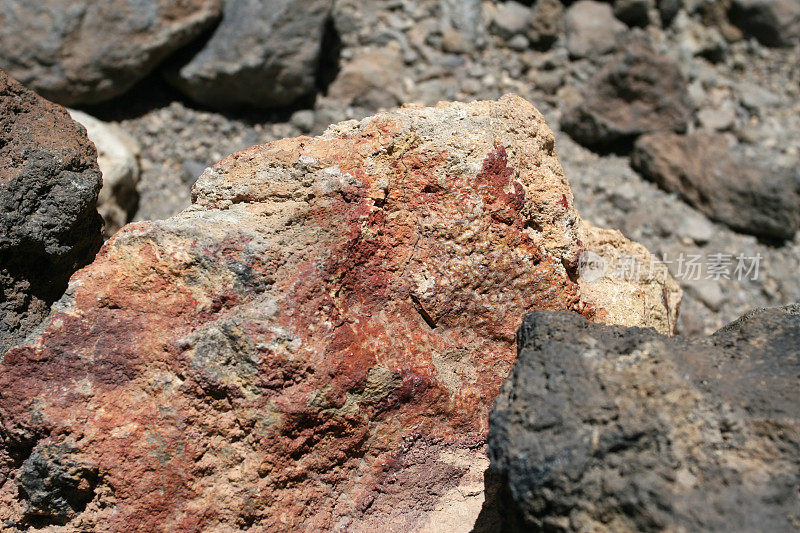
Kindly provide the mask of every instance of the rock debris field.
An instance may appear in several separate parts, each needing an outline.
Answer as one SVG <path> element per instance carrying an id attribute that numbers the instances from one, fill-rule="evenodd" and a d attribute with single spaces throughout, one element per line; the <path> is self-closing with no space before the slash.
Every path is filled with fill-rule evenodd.
<path id="1" fill-rule="evenodd" d="M 800 1 L 794 0 L 485 0 L 139 0 L 0 0 L 0 522 L 2 531 L 604 532 L 797 531 L 800 527 Z"/>

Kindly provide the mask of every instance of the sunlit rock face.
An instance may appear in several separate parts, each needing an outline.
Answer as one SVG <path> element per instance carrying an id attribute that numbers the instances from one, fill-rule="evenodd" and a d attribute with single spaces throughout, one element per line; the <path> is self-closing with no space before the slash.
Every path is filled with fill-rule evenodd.
<path id="1" fill-rule="evenodd" d="M 11 351 L 0 366 L 1 473 L 9 480 L 0 487 L 0 519 L 14 523 L 61 524 L 67 530 L 98 527 L 116 532 L 136 527 L 199 530 L 471 530 L 484 504 L 485 443 L 489 410 L 516 357 L 515 332 L 528 310 L 569 310 L 591 320 L 653 326 L 666 333 L 674 326 L 680 292 L 670 278 L 609 286 L 580 279 L 579 256 L 587 249 L 620 250 L 633 245 L 620 236 L 585 226 L 572 205 L 572 194 L 555 153 L 554 138 L 539 112 L 517 96 L 496 101 L 407 108 L 333 126 L 322 137 L 284 139 L 232 155 L 204 173 L 194 188 L 194 205 L 171 220 L 129 224 L 105 245 L 96 261 L 73 277 L 69 290 L 34 344 Z"/>

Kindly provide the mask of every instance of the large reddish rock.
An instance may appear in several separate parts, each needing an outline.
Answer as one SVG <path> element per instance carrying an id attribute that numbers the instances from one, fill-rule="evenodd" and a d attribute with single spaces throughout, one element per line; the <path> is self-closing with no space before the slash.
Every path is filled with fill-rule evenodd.
<path id="1" fill-rule="evenodd" d="M 10 347 L 22 341 L 48 314 L 52 303 L 61 297 L 66 289 L 69 278 L 76 270 L 90 262 L 102 244 L 102 222 L 95 208 L 101 183 L 95 147 L 88 139 L 83 127 L 72 120 L 66 110 L 40 97 L 0 71 L 0 357 Z"/>
<path id="2" fill-rule="evenodd" d="M 169 55 L 197 37 L 221 15 L 221 0 L 35 0 L 0 0 L 0 67 L 29 87 L 50 100 L 66 105 L 93 104 L 121 95 L 150 72 Z"/>
<path id="3" fill-rule="evenodd" d="M 194 188 L 194 205 L 171 220 L 127 225 L 103 247 L 96 262 L 73 277 L 68 295 L 32 344 L 10 351 L 0 366 L 1 476 L 0 519 L 16 526 L 62 524 L 65 530 L 242 530 L 357 531 L 470 530 L 483 506 L 488 410 L 515 360 L 514 333 L 527 310 L 568 310 L 590 319 L 671 329 L 680 293 L 673 280 L 665 277 L 612 287 L 581 279 L 578 259 L 586 247 L 619 252 L 633 245 L 616 233 L 592 229 L 581 222 L 554 149 L 554 137 L 532 105 L 511 95 L 496 102 L 415 107 L 333 126 L 322 137 L 285 139 L 234 154 L 204 173 Z"/>

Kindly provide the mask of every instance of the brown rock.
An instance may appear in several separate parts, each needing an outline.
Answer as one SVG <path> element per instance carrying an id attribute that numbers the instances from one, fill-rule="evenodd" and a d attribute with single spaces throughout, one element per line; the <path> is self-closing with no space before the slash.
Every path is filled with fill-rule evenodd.
<path id="1" fill-rule="evenodd" d="M 328 96 L 333 99 L 346 104 L 373 110 L 393 107 L 399 104 L 402 84 L 403 61 L 400 50 L 392 45 L 381 48 L 367 51 L 358 55 L 342 67 L 341 71 L 328 89 Z"/>
<path id="2" fill-rule="evenodd" d="M 168 55 L 188 43 L 218 18 L 221 10 L 220 0 L 184 0 L 180 1 L 140 0 L 133 2 L 125 0 L 0 0 L 0 67 L 47 99 L 66 105 L 97 103 L 120 95 L 144 77 Z"/>
<path id="3" fill-rule="evenodd" d="M 677 192 L 687 202 L 711 218 L 739 231 L 770 239 L 791 239 L 800 227 L 800 169 L 772 169 L 768 163 L 750 160 L 729 143 L 725 135 L 701 131 L 686 135 L 660 133 L 645 135 L 638 140 L 632 154 L 632 166 L 645 177 L 670 192 Z"/>
<path id="4" fill-rule="evenodd" d="M 95 207 L 101 184 L 94 145 L 87 139 L 85 128 L 71 119 L 66 110 L 41 98 L 0 71 L 0 357 L 9 348 L 24 339 L 49 313 L 50 305 L 64 294 L 69 277 L 74 271 L 90 262 L 102 243 L 101 229 L 102 223 Z"/>
<path id="5" fill-rule="evenodd" d="M 194 189 L 194 206 L 168 221 L 129 224 L 107 243 L 94 263 L 74 276 L 68 306 L 52 316 L 35 343 L 11 351 L 0 366 L 3 472 L 16 481 L 0 486 L 0 518 L 10 524 L 63 523 L 68 530 L 128 531 L 131 527 L 179 531 L 228 529 L 394 531 L 440 530 L 473 523 L 481 510 L 488 409 L 515 359 L 514 332 L 529 309 L 569 310 L 598 321 L 607 315 L 602 308 L 612 297 L 631 302 L 620 321 L 648 325 L 652 317 L 640 314 L 637 294 L 598 291 L 591 299 L 582 298 L 576 258 L 584 248 L 578 236 L 585 232 L 554 150 L 554 137 L 536 109 L 516 96 L 497 101 L 407 108 L 333 126 L 322 137 L 285 139 L 234 154 L 202 174 Z M 80 499 L 63 502 L 58 497 L 74 484 L 85 486 Z"/>
<path id="6" fill-rule="evenodd" d="M 685 130 L 691 117 L 691 107 L 688 99 L 686 84 L 677 66 L 670 59 L 655 52 L 645 39 L 633 38 L 601 68 L 588 85 L 583 95 L 583 101 L 566 112 L 562 122 L 562 128 L 581 144 L 594 147 L 607 148 L 630 142 L 643 133 L 662 130 L 681 132 Z"/>

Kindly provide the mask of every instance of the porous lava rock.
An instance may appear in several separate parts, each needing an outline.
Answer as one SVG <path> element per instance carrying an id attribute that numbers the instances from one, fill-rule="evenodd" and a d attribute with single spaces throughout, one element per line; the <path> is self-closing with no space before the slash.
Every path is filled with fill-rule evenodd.
<path id="1" fill-rule="evenodd" d="M 482 510 L 489 408 L 515 360 L 514 334 L 524 313 L 532 309 L 565 310 L 596 320 L 610 317 L 603 305 L 612 299 L 628 301 L 628 311 L 615 320 L 667 329 L 677 310 L 674 298 L 663 303 L 660 317 L 644 313 L 643 297 L 661 300 L 665 282 L 640 283 L 632 290 L 596 291 L 590 301 L 583 297 L 577 258 L 585 248 L 580 237 L 596 233 L 581 222 L 555 151 L 553 135 L 539 112 L 519 97 L 507 96 L 498 101 L 407 108 L 333 126 L 321 137 L 284 139 L 236 153 L 204 172 L 194 187 L 194 205 L 170 220 L 129 224 L 109 240 L 93 264 L 79 272 L 36 340 L 9 352 L 0 366 L 1 455 L 0 518 L 8 524 L 63 524 L 66 530 L 128 531 L 131 527 L 177 531 L 242 529 L 318 531 L 470 530 Z M 80 497 L 42 505 L 40 479 L 53 479 L 57 496 L 76 483 L 84 489 Z"/>
<path id="2" fill-rule="evenodd" d="M 66 110 L 40 97 L 0 71 L 0 356 L 34 329 L 48 313 L 51 304 L 63 295 L 70 276 L 74 271 L 90 262 L 102 244 L 102 222 L 96 210 L 96 203 L 101 184 L 95 149 L 82 126 L 72 120 Z"/>
<path id="3" fill-rule="evenodd" d="M 707 338 L 692 340 L 664 337 L 653 330 L 591 324 L 577 314 L 534 312 L 526 317 L 518 333 L 519 357 L 495 404 L 490 420 L 489 449 L 492 473 L 501 482 L 502 531 L 781 531 L 796 531 L 800 523 L 800 399 L 796 388 L 800 369 L 800 305 L 780 309 L 763 309 L 751 312 Z"/>
<path id="4" fill-rule="evenodd" d="M 94 104 L 121 95 L 150 72 L 170 54 L 193 40 L 218 19 L 221 11 L 221 0 L 135 0 L 0 0 L 0 67 L 24 84 L 48 99 L 63 105 Z"/>

